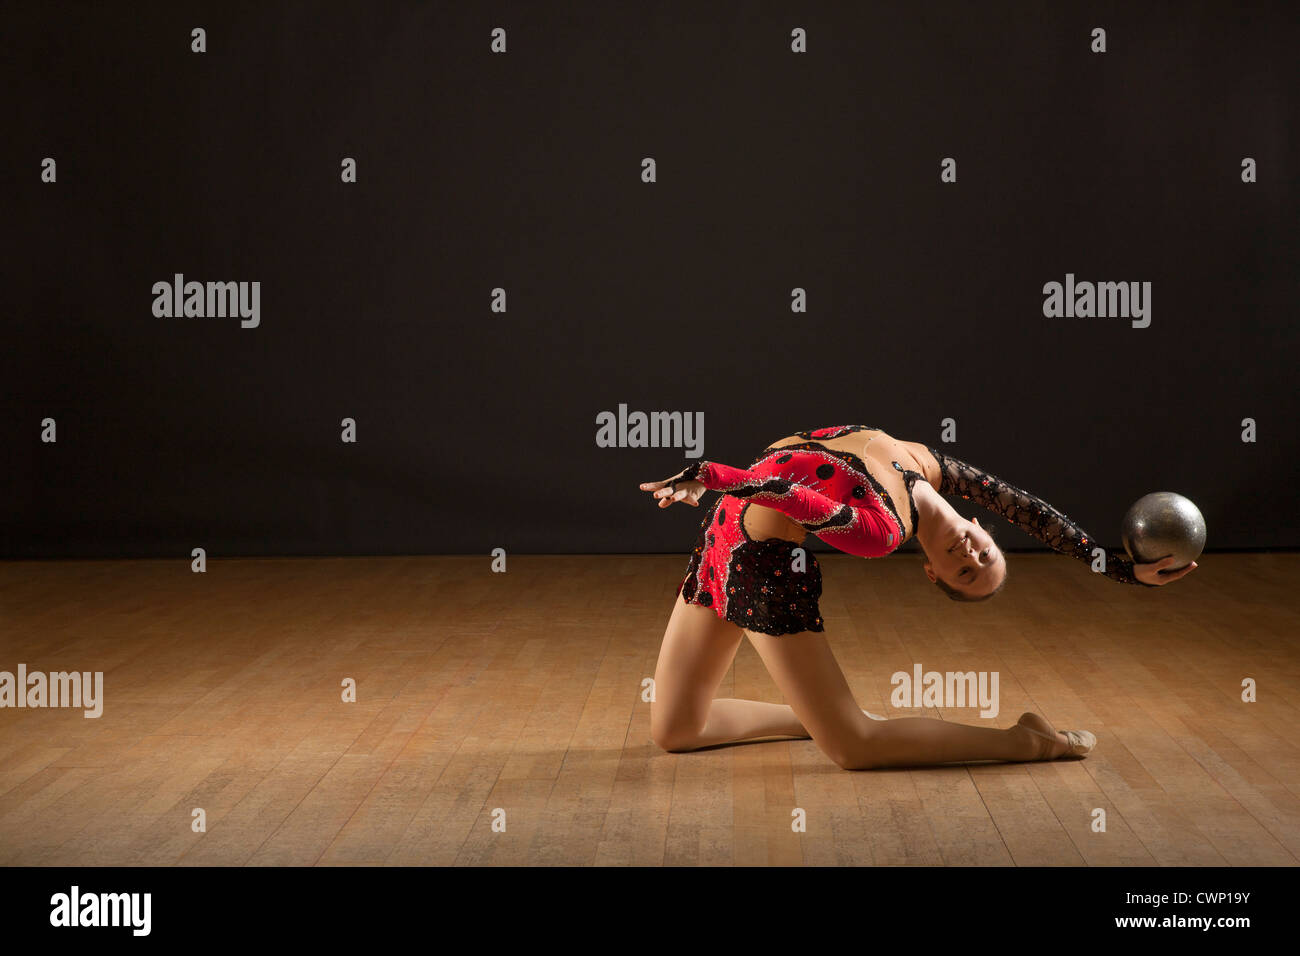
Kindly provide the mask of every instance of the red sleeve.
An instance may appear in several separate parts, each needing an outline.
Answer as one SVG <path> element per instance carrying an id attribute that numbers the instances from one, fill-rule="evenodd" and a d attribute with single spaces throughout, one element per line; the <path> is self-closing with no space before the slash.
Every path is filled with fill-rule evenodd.
<path id="1" fill-rule="evenodd" d="M 846 504 L 790 480 L 708 461 L 697 461 L 690 465 L 676 480 L 696 479 L 709 488 L 780 511 L 805 529 L 840 551 L 862 557 L 877 557 L 892 553 L 901 543 L 902 531 L 892 514 L 873 492 L 859 505 Z"/>

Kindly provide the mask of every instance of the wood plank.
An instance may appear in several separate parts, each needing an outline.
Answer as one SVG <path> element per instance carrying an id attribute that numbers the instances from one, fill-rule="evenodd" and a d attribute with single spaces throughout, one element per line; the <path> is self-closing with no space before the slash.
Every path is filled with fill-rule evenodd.
<path id="1" fill-rule="evenodd" d="M 1195 577 L 1160 592 L 1118 585 L 1051 555 L 1012 555 L 1008 589 L 991 603 L 969 606 L 951 603 L 922 577 L 916 554 L 871 561 L 821 553 L 827 636 L 862 707 L 892 717 L 920 715 L 1005 728 L 1027 709 L 1098 735 L 1098 750 L 1086 760 L 845 773 L 808 740 L 778 740 L 669 755 L 653 745 L 640 683 L 652 674 L 684 556 L 512 556 L 507 574 L 491 574 L 488 559 L 476 556 L 211 560 L 207 575 L 193 575 L 185 561 L 0 562 L 4 669 L 103 671 L 104 716 L 52 709 L 0 709 L 0 865 L 612 865 L 616 866 L 957 865 L 1296 865 L 1300 860 L 1300 717 L 1300 554 L 1208 555 Z M 890 676 L 920 663 L 924 670 L 998 672 L 998 715 L 990 720 L 972 707 L 894 709 Z M 744 641 L 717 695 L 782 701 L 756 652 Z M 1241 701 L 1241 681 L 1258 680 L 1258 702 Z M 345 676 L 358 683 L 355 704 L 339 697 Z M 207 833 L 190 829 L 194 807 L 206 811 Z M 793 809 L 807 813 L 807 833 L 791 832 Z M 506 832 L 492 830 L 496 811 L 505 812 Z M 1098 808 L 1107 814 L 1104 833 L 1092 826 Z"/>

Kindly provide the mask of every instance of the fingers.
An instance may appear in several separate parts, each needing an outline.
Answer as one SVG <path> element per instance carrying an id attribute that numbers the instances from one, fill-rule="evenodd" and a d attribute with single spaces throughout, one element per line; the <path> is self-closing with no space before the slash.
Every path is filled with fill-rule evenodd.
<path id="1" fill-rule="evenodd" d="M 1194 561 L 1185 567 L 1175 571 L 1167 572 L 1161 569 L 1166 568 L 1177 559 L 1168 557 L 1154 564 L 1156 572 L 1151 576 L 1152 580 L 1147 582 L 1162 586 L 1180 579 L 1188 574 L 1199 565 Z"/>
<path id="2" fill-rule="evenodd" d="M 683 491 L 669 497 L 661 498 L 658 503 L 658 508 L 664 508 L 669 507 L 673 504 L 683 500 L 692 507 L 699 507 L 698 501 L 691 497 L 687 497 L 688 492 Z"/>
<path id="3" fill-rule="evenodd" d="M 1175 572 L 1171 572 L 1167 574 L 1161 573 L 1166 583 L 1177 580 L 1185 576 L 1197 567 L 1197 562 L 1192 562 L 1191 564 Z"/>
<path id="4" fill-rule="evenodd" d="M 680 475 L 675 477 L 659 481 L 644 482 L 640 484 L 640 490 L 647 491 L 655 491 L 669 486 L 680 480 Z"/>
<path id="5" fill-rule="evenodd" d="M 652 497 L 657 499 L 658 508 L 665 508 L 671 506 L 678 498 L 680 492 L 675 492 L 669 488 L 665 487 L 657 490 L 653 493 Z"/>
<path id="6" fill-rule="evenodd" d="M 662 508 L 667 507 L 676 502 L 683 501 L 693 507 L 699 507 L 699 492 L 694 488 L 690 487 L 677 489 L 675 485 L 681 478 L 672 478 L 662 481 L 643 482 L 639 486 L 641 490 L 652 492 L 652 497 L 658 500 L 658 506 Z"/>
<path id="7" fill-rule="evenodd" d="M 688 489 L 679 489 L 675 491 L 665 487 L 654 492 L 653 497 L 658 499 L 658 507 L 663 508 L 668 507 L 675 503 L 683 501 L 693 507 L 699 507 L 698 498 Z"/>

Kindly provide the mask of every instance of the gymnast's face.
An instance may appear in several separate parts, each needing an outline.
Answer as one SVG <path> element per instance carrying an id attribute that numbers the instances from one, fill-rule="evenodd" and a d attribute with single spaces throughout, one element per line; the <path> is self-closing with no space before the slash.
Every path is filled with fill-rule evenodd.
<path id="1" fill-rule="evenodd" d="M 967 520 L 957 517 L 940 540 L 942 547 L 929 551 L 926 572 L 932 581 L 937 577 L 950 587 L 974 598 L 984 597 L 1001 584 L 1006 571 L 1005 558 L 991 536 L 979 525 L 978 518 Z"/>

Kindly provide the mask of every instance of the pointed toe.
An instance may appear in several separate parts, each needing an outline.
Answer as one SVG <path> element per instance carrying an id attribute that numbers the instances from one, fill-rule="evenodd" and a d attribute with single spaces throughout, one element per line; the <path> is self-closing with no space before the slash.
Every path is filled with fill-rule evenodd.
<path id="1" fill-rule="evenodd" d="M 1087 756 L 1096 746 L 1096 737 L 1089 731 L 1064 730 L 1063 733 L 1070 745 L 1069 749 L 1064 756 L 1074 756 L 1078 757 Z"/>

